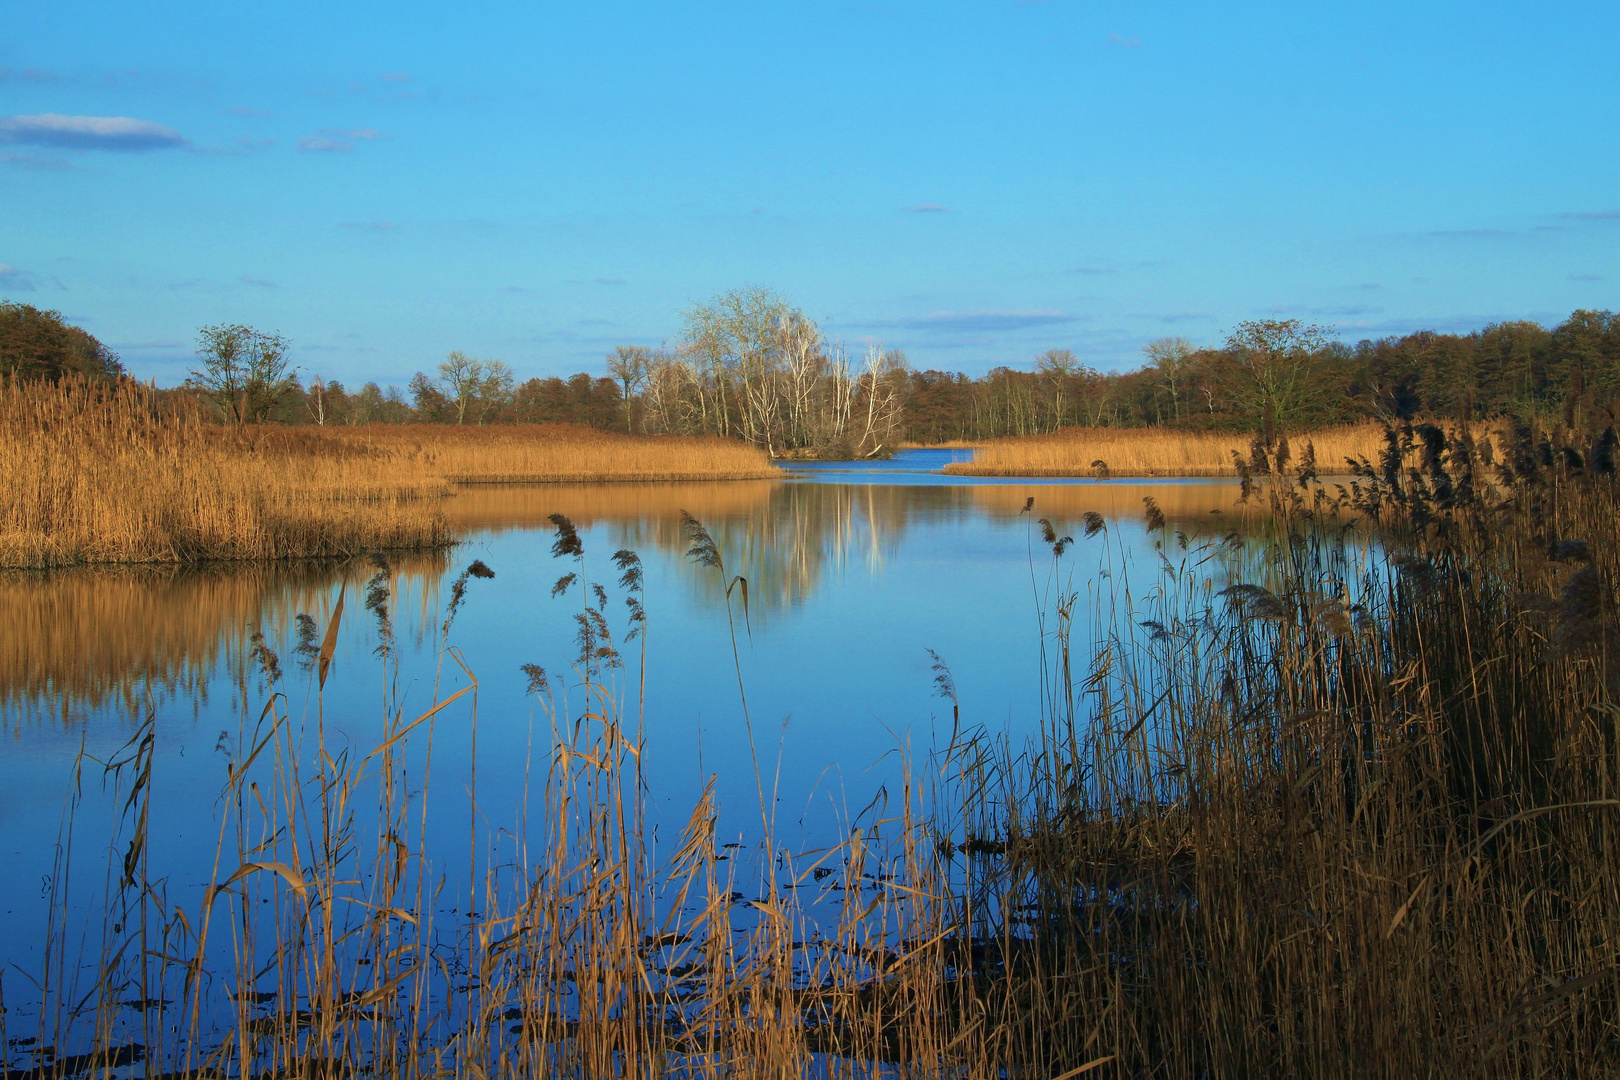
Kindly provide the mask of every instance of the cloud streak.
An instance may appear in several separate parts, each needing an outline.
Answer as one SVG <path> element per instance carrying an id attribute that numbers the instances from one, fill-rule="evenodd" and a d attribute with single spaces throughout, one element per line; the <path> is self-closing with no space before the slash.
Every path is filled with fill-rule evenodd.
<path id="1" fill-rule="evenodd" d="M 951 208 L 942 204 L 928 203 L 922 203 L 916 205 L 905 207 L 905 211 L 911 213 L 947 213 L 951 212 Z"/>
<path id="2" fill-rule="evenodd" d="M 76 167 L 65 158 L 52 157 L 30 154 L 8 153 L 0 153 L 0 163 L 14 167 L 39 171 L 67 171 Z"/>
<path id="3" fill-rule="evenodd" d="M 1383 312 L 1383 307 L 1368 305 L 1338 305 L 1309 307 L 1295 304 L 1277 306 L 1264 309 L 1256 309 L 1253 313 L 1264 315 L 1294 315 L 1303 314 L 1313 316 L 1356 316 Z"/>
<path id="4" fill-rule="evenodd" d="M 301 138 L 297 144 L 299 151 L 315 153 L 347 153 L 355 150 L 355 141 L 373 141 L 386 138 L 386 134 L 369 127 L 364 128 L 321 128 L 318 135 Z"/>
<path id="5" fill-rule="evenodd" d="M 866 328 L 892 328 L 946 334 L 1001 332 L 1072 323 L 1081 320 L 1083 316 L 1052 310 L 975 310 L 971 311 L 937 311 L 924 315 L 852 324 Z"/>
<path id="6" fill-rule="evenodd" d="M 348 153 L 354 150 L 354 144 L 346 140 L 324 137 L 310 136 L 299 139 L 297 146 L 301 152 L 312 153 Z"/>
<path id="7" fill-rule="evenodd" d="M 186 147 L 190 142 L 175 129 L 148 121 L 127 117 L 74 116 L 50 113 L 46 114 L 12 116 L 0 119 L 0 142 L 70 149 L 95 149 L 126 152 L 136 152 Z"/>

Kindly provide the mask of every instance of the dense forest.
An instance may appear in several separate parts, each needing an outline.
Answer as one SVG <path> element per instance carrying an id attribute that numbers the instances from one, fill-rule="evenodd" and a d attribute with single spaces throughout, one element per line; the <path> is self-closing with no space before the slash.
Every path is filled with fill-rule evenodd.
<path id="1" fill-rule="evenodd" d="M 1169 337 L 1144 345 L 1142 366 L 1126 372 L 1100 372 L 1067 349 L 1049 349 L 1022 366 L 998 365 L 981 377 L 912 368 L 902 353 L 870 345 L 855 359 L 779 296 L 758 289 L 729 293 L 687 312 L 683 331 L 667 349 L 621 346 L 606 358 L 604 373 L 518 380 L 507 364 L 453 353 L 431 374 L 419 371 L 403 390 L 370 382 L 352 389 L 320 375 L 304 376 L 291 364 L 286 340 L 234 324 L 200 330 L 197 368 L 180 392 L 204 398 L 223 421 L 295 424 L 568 422 L 647 433 L 713 433 L 745 439 L 780 455 L 870 455 L 898 445 L 1048 433 L 1062 426 L 1165 426 L 1192 429 L 1251 429 L 1264 419 L 1295 430 L 1350 420 L 1519 416 L 1575 424 L 1578 413 L 1612 410 L 1620 403 L 1620 315 L 1580 309 L 1554 328 L 1524 321 L 1495 324 L 1465 336 L 1424 331 L 1345 345 L 1330 329 L 1288 320 L 1244 321 L 1213 348 Z M 57 378 L 69 372 L 119 378 L 119 357 L 84 331 L 27 305 L 0 303 L 0 375 Z"/>

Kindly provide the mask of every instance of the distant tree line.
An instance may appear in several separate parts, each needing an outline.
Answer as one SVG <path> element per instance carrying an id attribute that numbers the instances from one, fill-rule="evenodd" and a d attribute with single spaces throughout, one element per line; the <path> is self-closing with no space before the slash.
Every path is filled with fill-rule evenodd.
<path id="1" fill-rule="evenodd" d="M 1144 345 L 1142 366 L 1126 372 L 1099 372 L 1066 349 L 1048 349 L 1027 367 L 997 366 L 982 376 L 910 368 L 903 353 L 869 345 L 854 359 L 798 309 L 768 290 L 743 288 L 687 310 L 681 332 L 666 349 L 620 346 L 605 359 L 606 373 L 518 380 L 508 364 L 452 352 L 432 374 L 418 372 L 404 389 L 367 382 L 353 389 L 319 375 L 303 378 L 290 364 L 286 339 L 234 323 L 199 330 L 196 368 L 181 391 L 204 399 L 221 422 L 304 424 L 434 423 L 472 425 L 549 422 L 644 433 L 712 434 L 743 439 L 781 456 L 870 456 L 898 445 L 1050 433 L 1065 425 L 1249 430 L 1268 422 L 1295 430 L 1361 419 L 1477 419 L 1508 415 L 1574 426 L 1581 416 L 1620 407 L 1620 315 L 1581 309 L 1553 328 L 1526 321 L 1497 323 L 1470 334 L 1413 333 L 1345 345 L 1327 328 L 1288 319 L 1240 322 L 1217 347 L 1200 347 L 1174 336 Z M 118 355 L 56 313 L 0 302 L 0 376 L 58 379 L 67 374 L 123 377 Z"/>
<path id="2" fill-rule="evenodd" d="M 1031 371 L 999 366 L 979 379 L 933 370 L 909 373 L 905 402 L 906 438 L 921 443 L 1047 433 L 1069 425 L 1251 430 L 1268 417 L 1294 430 L 1356 420 L 1477 419 L 1509 415 L 1574 425 L 1576 413 L 1620 407 L 1620 317 L 1605 311 L 1579 310 L 1553 329 L 1528 321 L 1498 323 L 1469 334 L 1416 333 L 1361 341 L 1352 347 L 1330 337 L 1332 330 L 1286 319 L 1241 322 L 1218 347 L 1199 348 L 1180 338 L 1164 338 L 1144 346 L 1144 365 L 1128 372 L 1104 373 L 1087 366 L 1066 350 L 1050 350 L 1036 357 Z"/>
<path id="3" fill-rule="evenodd" d="M 420 371 L 412 377 L 405 392 L 370 381 L 351 391 L 338 380 L 315 375 L 304 381 L 288 363 L 286 342 L 278 335 L 264 334 L 242 325 L 220 325 L 199 330 L 197 354 L 200 366 L 192 372 L 185 387 L 208 401 L 221 421 L 329 425 L 432 423 L 480 425 L 506 423 L 576 423 L 601 428 L 633 428 L 637 414 L 634 408 L 628 413 L 616 381 L 582 372 L 570 378 L 533 378 L 519 384 L 509 366 L 498 360 L 479 360 L 455 350 L 438 367 L 434 377 Z"/>

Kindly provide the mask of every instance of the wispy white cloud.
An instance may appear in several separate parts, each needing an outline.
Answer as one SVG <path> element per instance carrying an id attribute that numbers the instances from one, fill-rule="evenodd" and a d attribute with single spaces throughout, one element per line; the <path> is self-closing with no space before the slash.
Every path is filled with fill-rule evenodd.
<path id="1" fill-rule="evenodd" d="M 409 72 L 389 72 L 381 75 L 382 81 L 394 83 L 407 83 L 411 81 L 413 77 Z"/>
<path id="2" fill-rule="evenodd" d="M 236 107 L 228 110 L 230 115 L 242 117 L 263 118 L 269 118 L 273 116 L 272 112 L 263 110 L 259 110 L 246 107 Z"/>
<path id="3" fill-rule="evenodd" d="M 95 149 L 135 152 L 188 146 L 188 140 L 174 129 L 148 121 L 127 117 L 71 116 L 54 113 L 0 118 L 0 142 L 74 149 Z"/>
<path id="4" fill-rule="evenodd" d="M 942 204 L 928 203 L 922 203 L 916 205 L 905 207 L 905 211 L 913 213 L 947 213 L 951 212 L 951 208 Z"/>
<path id="5" fill-rule="evenodd" d="M 1167 324 L 1173 324 L 1182 322 L 1205 321 L 1215 318 L 1211 312 L 1178 312 L 1166 314 L 1159 317 L 1160 321 Z"/>
<path id="6" fill-rule="evenodd" d="M 353 143 L 343 139 L 310 136 L 299 139 L 297 146 L 300 151 L 316 153 L 342 152 L 351 152 L 355 149 Z"/>
<path id="7" fill-rule="evenodd" d="M 1141 43 L 1140 39 L 1133 36 L 1125 36 L 1114 32 L 1109 35 L 1109 43 L 1118 47 L 1128 49 L 1135 49 L 1140 47 Z"/>
<path id="8" fill-rule="evenodd" d="M 16 292 L 30 292 L 36 289 L 33 275 L 13 265 L 5 263 L 0 263 L 0 288 Z"/>
<path id="9" fill-rule="evenodd" d="M 339 228 L 367 231 L 388 231 L 396 228 L 395 223 L 387 221 L 377 221 L 365 222 L 352 221 L 340 223 Z"/>
<path id="10" fill-rule="evenodd" d="M 1612 210 L 1576 212 L 1570 212 L 1558 215 L 1560 217 L 1577 220 L 1611 220 L 1620 219 L 1620 209 L 1610 209 Z"/>
<path id="11" fill-rule="evenodd" d="M 321 128 L 318 135 L 301 138 L 298 143 L 298 149 L 305 152 L 353 152 L 356 141 L 372 141 L 387 138 L 386 134 L 368 127 L 362 128 Z"/>
<path id="12" fill-rule="evenodd" d="M 627 284 L 627 280 L 622 278 L 596 278 L 593 282 L 598 285 L 607 285 L 614 286 Z"/>
<path id="13" fill-rule="evenodd" d="M 867 328 L 894 328 L 946 334 L 1010 331 L 1076 322 L 1082 320 L 1084 316 L 1053 310 L 976 310 L 972 311 L 938 311 L 919 316 L 909 316 L 888 320 L 880 320 L 851 324 Z"/>
<path id="14" fill-rule="evenodd" d="M 1568 280 L 1572 281 L 1589 282 L 1595 282 L 1603 280 L 1601 276 L 1593 274 L 1572 274 L 1568 275 Z"/>
<path id="15" fill-rule="evenodd" d="M 76 168 L 71 162 L 64 158 L 28 154 L 8 153 L 0 153 L 0 164 L 5 164 L 17 168 L 41 171 L 65 171 Z"/>
<path id="16" fill-rule="evenodd" d="M 249 275 L 245 274 L 238 279 L 243 284 L 263 288 L 274 289 L 278 287 L 276 283 L 267 280 L 254 278 Z"/>

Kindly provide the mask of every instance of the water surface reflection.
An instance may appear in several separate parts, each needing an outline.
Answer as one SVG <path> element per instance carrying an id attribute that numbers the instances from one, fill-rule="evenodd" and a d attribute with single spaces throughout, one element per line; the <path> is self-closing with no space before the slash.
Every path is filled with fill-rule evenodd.
<path id="1" fill-rule="evenodd" d="M 129 734 L 135 717 L 155 716 L 153 860 L 186 883 L 204 880 L 224 762 L 272 691 L 250 650 L 255 633 L 280 657 L 293 721 L 312 729 L 318 714 L 328 741 L 363 749 L 375 740 L 385 700 L 413 715 L 467 683 L 458 666 L 438 659 L 448 581 L 475 557 L 495 569 L 494 582 L 475 581 L 449 638 L 478 680 L 478 810 L 496 828 L 517 820 L 533 754 L 549 740 L 549 720 L 526 693 L 522 664 L 541 663 L 567 687 L 578 596 L 552 597 L 551 584 L 573 566 L 552 560 L 550 514 L 562 513 L 577 523 L 586 549 L 585 578 L 606 585 L 616 634 L 626 630 L 609 555 L 634 548 L 646 563 L 646 743 L 648 820 L 654 846 L 670 821 L 681 823 L 712 773 L 727 829 L 738 836 L 756 816 L 755 751 L 785 827 L 832 831 L 900 774 L 897 747 L 916 755 L 949 739 L 949 707 L 932 697 L 931 648 L 952 665 L 966 720 L 1020 739 L 1038 715 L 1038 630 L 1032 613 L 1031 574 L 1046 571 L 1033 520 L 1042 516 L 1078 538 L 1087 511 L 1109 518 L 1109 531 L 1065 556 L 1083 587 L 1107 564 L 1117 572 L 1141 556 L 1159 564 L 1142 525 L 1143 497 L 1153 497 L 1174 529 L 1222 534 L 1234 526 L 1234 482 L 970 483 L 885 466 L 859 476 L 810 469 L 785 482 L 470 487 L 445 506 L 465 544 L 444 555 L 392 561 L 388 610 L 396 638 L 397 679 L 378 660 L 379 620 L 361 601 L 376 568 L 367 561 L 180 571 L 77 571 L 0 577 L 0 709 L 10 742 L 0 761 L 0 848 L 13 868 L 1 905 L 0 957 L 33 949 L 27 931 L 43 917 L 30 883 L 48 874 L 74 758 L 80 747 L 105 760 Z M 434 751 L 435 815 L 449 859 L 466 846 L 471 697 L 442 715 Z M 293 652 L 299 613 L 325 627 L 340 593 L 348 598 L 335 660 L 319 714 Z M 732 573 L 748 577 L 751 596 L 734 655 L 720 577 L 687 559 L 682 510 L 706 523 Z M 641 701 L 639 652 L 613 678 L 626 702 Z M 734 664 L 740 665 L 760 745 L 751 749 L 745 737 Z"/>

